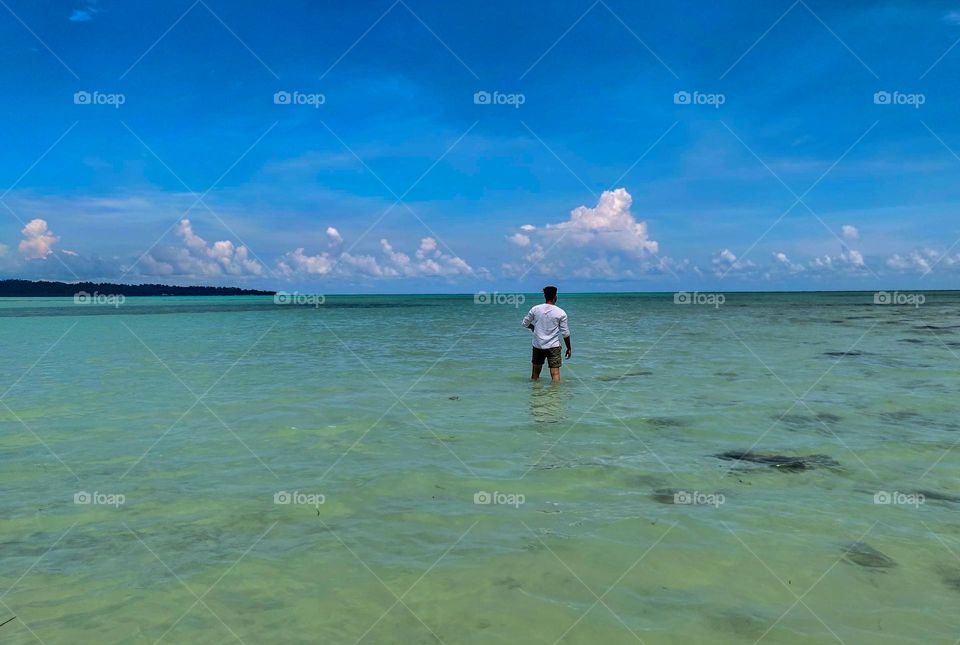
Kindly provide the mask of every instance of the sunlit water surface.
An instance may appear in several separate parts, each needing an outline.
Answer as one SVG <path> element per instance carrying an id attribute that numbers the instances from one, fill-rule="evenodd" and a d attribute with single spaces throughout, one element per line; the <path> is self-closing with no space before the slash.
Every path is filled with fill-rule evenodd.
<path id="1" fill-rule="evenodd" d="M 960 296 L 928 293 L 923 307 L 873 305 L 872 294 L 727 295 L 723 306 L 676 305 L 671 296 L 589 295 L 564 297 L 576 349 L 559 386 L 529 383 L 529 335 L 518 326 L 526 307 L 474 303 L 472 296 L 329 297 L 320 307 L 276 306 L 270 298 L 130 298 L 120 307 L 77 305 L 65 299 L 0 301 L 0 623 L 3 643 L 357 643 L 662 643 L 951 643 L 960 636 L 960 449 L 951 450 L 960 438 Z M 747 450 L 766 455 L 823 456 L 793 469 L 719 459 L 718 453 Z"/>

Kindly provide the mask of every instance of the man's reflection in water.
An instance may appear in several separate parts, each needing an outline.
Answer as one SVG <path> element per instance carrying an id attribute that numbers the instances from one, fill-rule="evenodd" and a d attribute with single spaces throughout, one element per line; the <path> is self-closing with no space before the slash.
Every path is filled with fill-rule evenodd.
<path id="1" fill-rule="evenodd" d="M 539 382 L 534 381 L 531 385 L 530 402 L 531 417 L 538 423 L 558 423 L 564 419 L 562 386 L 558 384 Z"/>

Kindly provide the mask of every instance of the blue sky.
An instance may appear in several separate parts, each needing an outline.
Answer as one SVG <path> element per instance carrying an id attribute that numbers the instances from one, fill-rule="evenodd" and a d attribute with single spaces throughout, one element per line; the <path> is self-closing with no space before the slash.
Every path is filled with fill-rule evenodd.
<path id="1" fill-rule="evenodd" d="M 534 290 L 549 281 L 571 290 L 956 288 L 960 274 L 960 87 L 960 1 L 632 2 L 625 1 L 434 3 L 413 0 L 353 3 L 190 0 L 159 3 L 4 1 L 0 9 L 3 153 L 0 164 L 0 275 L 7 277 L 246 285 L 327 292 L 449 292 Z"/>

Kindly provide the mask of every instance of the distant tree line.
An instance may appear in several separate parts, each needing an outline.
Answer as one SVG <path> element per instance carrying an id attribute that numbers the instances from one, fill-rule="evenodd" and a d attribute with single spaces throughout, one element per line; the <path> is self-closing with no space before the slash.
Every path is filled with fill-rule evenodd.
<path id="1" fill-rule="evenodd" d="M 47 281 L 11 280 L 0 280 L 0 297 L 72 297 L 80 292 L 114 295 L 123 295 L 128 297 L 145 296 L 227 296 L 250 295 L 275 295 L 274 291 L 257 290 L 232 287 L 200 286 L 174 286 L 158 284 L 141 284 L 137 285 L 87 282 L 70 283 Z"/>

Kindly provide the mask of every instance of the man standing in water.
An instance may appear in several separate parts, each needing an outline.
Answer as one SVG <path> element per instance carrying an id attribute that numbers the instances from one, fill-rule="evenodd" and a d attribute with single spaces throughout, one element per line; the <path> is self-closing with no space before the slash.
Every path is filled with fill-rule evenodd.
<path id="1" fill-rule="evenodd" d="M 556 286 L 548 286 L 543 288 L 545 303 L 534 306 L 523 319 L 522 325 L 533 332 L 532 365 L 531 380 L 538 380 L 545 360 L 547 360 L 552 382 L 560 382 L 561 354 L 561 336 L 566 346 L 565 358 L 571 359 L 572 349 L 566 314 L 564 310 L 556 306 L 557 290 Z"/>

